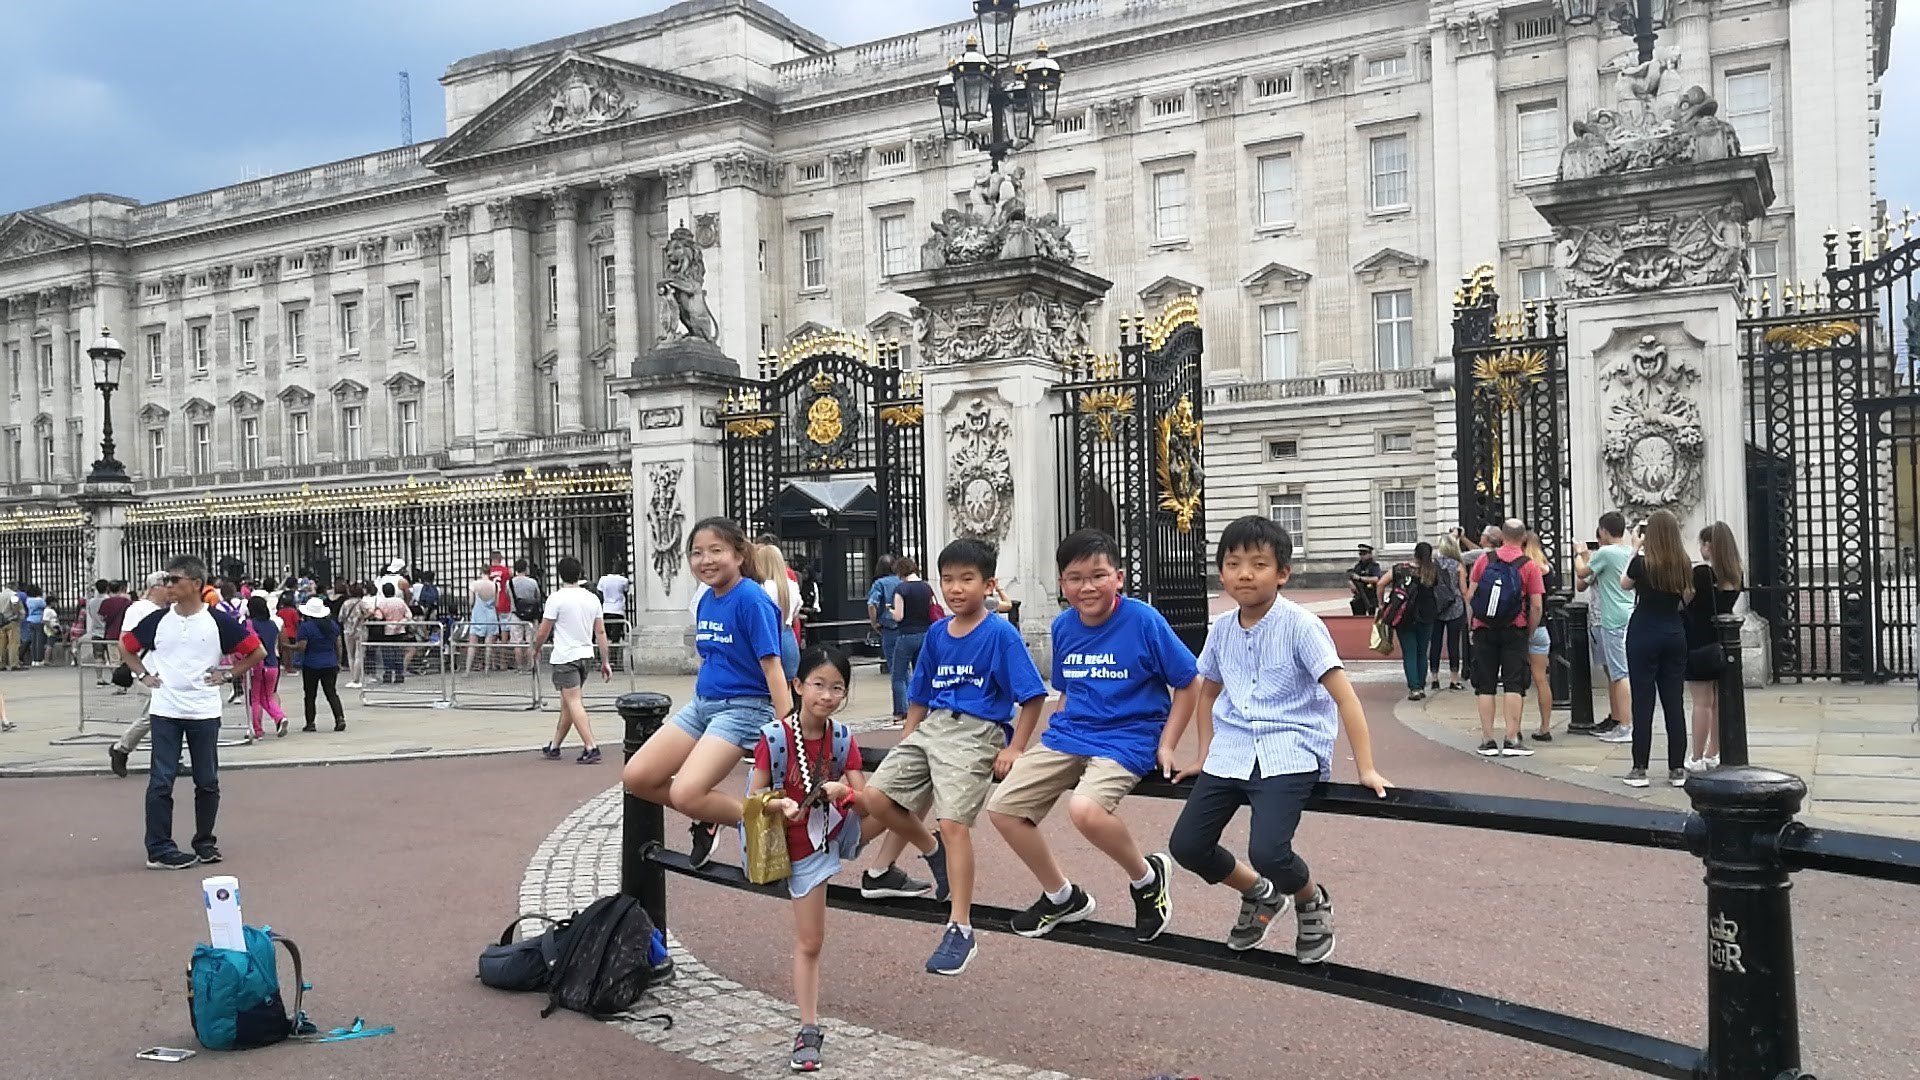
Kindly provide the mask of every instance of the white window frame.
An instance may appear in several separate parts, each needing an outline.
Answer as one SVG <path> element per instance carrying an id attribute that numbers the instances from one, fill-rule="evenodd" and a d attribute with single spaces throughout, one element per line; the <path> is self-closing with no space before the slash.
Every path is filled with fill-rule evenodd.
<path id="1" fill-rule="evenodd" d="M 67 437 L 71 474 L 77 477 L 82 474 L 86 451 L 84 424 L 82 420 L 72 419 L 67 422 Z"/>
<path id="2" fill-rule="evenodd" d="M 911 253 L 909 217 L 903 212 L 879 216 L 878 221 L 881 259 L 880 274 L 884 277 L 911 272 Z"/>
<path id="3" fill-rule="evenodd" d="M 1779 241 L 1756 241 L 1748 246 L 1748 287 L 1751 294 L 1756 297 L 1760 296 L 1763 290 L 1772 298 L 1778 298 L 1780 291 L 1777 287 L 1779 279 Z M 1767 267 L 1763 271 L 1761 255 L 1764 248 Z"/>
<path id="4" fill-rule="evenodd" d="M 287 416 L 288 424 L 287 464 L 295 466 L 302 466 L 312 463 L 311 436 L 311 420 L 312 414 L 310 410 L 304 408 L 290 411 Z"/>
<path id="5" fill-rule="evenodd" d="M 264 461 L 261 442 L 261 428 L 259 416 L 251 415 L 237 417 L 236 432 L 236 455 L 238 467 L 242 469 L 251 470 L 262 468 Z"/>
<path id="6" fill-rule="evenodd" d="M 149 474 L 154 477 L 164 476 L 166 472 L 166 434 L 164 426 L 152 426 L 147 429 L 148 438 L 147 442 Z M 18 442 L 16 433 L 14 445 L 16 475 L 18 468 L 17 458 Z"/>
<path id="7" fill-rule="evenodd" d="M 1091 225 L 1092 209 L 1090 185 L 1083 183 L 1073 183 L 1054 189 L 1054 211 L 1057 219 L 1061 224 L 1070 226 L 1067 236 L 1068 241 L 1074 248 L 1077 257 L 1085 257 L 1091 254 Z M 1070 218 L 1064 211 L 1063 201 L 1070 202 L 1069 196 L 1078 196 L 1082 215 L 1078 218 Z"/>
<path id="8" fill-rule="evenodd" d="M 1523 302 L 1528 300 L 1541 301 L 1556 298 L 1560 295 L 1557 271 L 1552 267 L 1523 268 L 1520 272 L 1520 298 Z"/>
<path id="9" fill-rule="evenodd" d="M 55 374 L 55 363 L 54 344 L 50 338 L 38 345 L 38 365 L 39 389 L 41 393 L 48 394 L 52 392 Z"/>
<path id="10" fill-rule="evenodd" d="M 304 307 L 289 307 L 284 310 L 285 334 L 289 361 L 295 363 L 304 362 L 307 357 L 306 347 L 307 343 L 306 315 L 308 310 Z"/>
<path id="11" fill-rule="evenodd" d="M 1371 310 L 1373 318 L 1375 371 L 1410 370 L 1414 365 L 1414 294 L 1412 289 L 1394 289 L 1371 293 Z M 1383 314 L 1382 306 L 1384 300 L 1392 306 Z M 1402 311 L 1401 299 L 1406 302 Z"/>
<path id="12" fill-rule="evenodd" d="M 1410 210 L 1413 197 L 1412 142 L 1410 133 L 1397 132 L 1374 137 L 1369 140 L 1369 207 L 1376 213 Z M 1383 153 L 1396 144 L 1399 148 L 1400 160 L 1383 159 Z"/>
<path id="13" fill-rule="evenodd" d="M 359 304 L 358 300 L 342 300 L 337 303 L 338 316 L 336 321 L 340 337 L 340 354 L 345 355 L 356 355 L 359 351 L 359 337 L 360 333 Z"/>
<path id="14" fill-rule="evenodd" d="M 1550 180 L 1557 176 L 1564 139 L 1561 133 L 1561 110 L 1557 101 L 1537 101 L 1518 105 L 1515 116 L 1515 177 L 1520 182 Z"/>
<path id="15" fill-rule="evenodd" d="M 203 375 L 208 373 L 210 364 L 209 324 L 202 323 L 188 325 L 187 351 L 191 373 L 195 375 Z"/>
<path id="16" fill-rule="evenodd" d="M 419 455 L 422 451 L 421 412 L 420 402 L 409 397 L 395 402 L 396 442 L 397 452 L 403 456 Z"/>
<path id="17" fill-rule="evenodd" d="M 70 333 L 68 339 L 69 345 L 67 363 L 68 382 L 70 390 L 78 392 L 84 388 L 84 365 L 80 334 Z"/>
<path id="18" fill-rule="evenodd" d="M 1256 224 L 1263 227 L 1275 227 L 1293 224 L 1297 219 L 1296 197 L 1298 189 L 1297 160 L 1292 152 L 1273 152 L 1259 155 L 1255 160 Z M 1283 175 L 1270 175 L 1270 166 Z"/>
<path id="19" fill-rule="evenodd" d="M 1366 61 L 1365 79 L 1369 81 L 1382 80 L 1402 77 L 1411 73 L 1412 67 L 1407 54 L 1403 51 L 1395 53 L 1370 57 Z"/>
<path id="20" fill-rule="evenodd" d="M 188 427 L 191 472 L 196 475 L 204 475 L 214 471 L 214 454 L 212 432 L 212 423 L 210 419 L 191 420 Z"/>
<path id="21" fill-rule="evenodd" d="M 1298 460 L 1300 455 L 1298 438 L 1269 439 L 1266 443 L 1266 458 L 1267 462 L 1290 461 Z M 1283 448 L 1292 448 L 1287 452 L 1282 452 Z"/>
<path id="22" fill-rule="evenodd" d="M 824 291 L 826 287 L 825 266 L 826 228 L 822 225 L 802 226 L 798 231 L 798 242 L 801 277 L 801 291 L 806 292 Z"/>
<path id="23" fill-rule="evenodd" d="M 346 461 L 360 460 L 366 456 L 365 435 L 365 404 L 342 405 L 340 409 L 341 429 L 341 460 Z"/>
<path id="24" fill-rule="evenodd" d="M 147 359 L 148 377 L 149 382 L 158 382 L 164 379 L 166 366 L 165 347 L 165 331 L 145 331 L 145 343 Z"/>
<path id="25" fill-rule="evenodd" d="M 1188 239 L 1190 190 L 1187 168 L 1180 168 L 1154 170 L 1149 179 L 1153 242 L 1163 244 L 1184 242 Z"/>
<path id="26" fill-rule="evenodd" d="M 1771 67 L 1764 66 L 1729 70 L 1722 76 L 1721 117 L 1733 126 L 1739 134 L 1742 153 L 1752 153 L 1771 150 L 1775 147 L 1774 100 L 1774 82 Z M 1734 86 L 1736 81 L 1759 79 L 1765 88 L 1764 104 L 1757 108 L 1743 108 L 1735 97 Z M 1757 142 L 1749 138 L 1749 129 L 1756 126 L 1756 118 L 1765 126 L 1765 138 Z"/>
<path id="27" fill-rule="evenodd" d="M 40 464 L 42 469 L 41 480 L 49 482 L 54 481 L 58 474 L 58 440 L 51 425 L 38 428 L 38 435 L 40 446 Z"/>
<path id="28" fill-rule="evenodd" d="M 1300 370 L 1299 345 L 1300 341 L 1299 304 L 1294 301 L 1279 301 L 1260 305 L 1257 311 L 1262 381 L 1276 381 L 1298 377 Z"/>
<path id="29" fill-rule="evenodd" d="M 600 259 L 602 298 L 603 311 L 614 312 L 617 305 L 616 286 L 617 264 L 616 256 L 612 254 L 603 254 Z"/>
<path id="30" fill-rule="evenodd" d="M 392 297 L 394 342 L 397 346 L 408 347 L 417 345 L 419 312 L 418 292 L 412 286 L 395 290 Z"/>
<path id="31" fill-rule="evenodd" d="M 234 345 L 238 366 L 245 369 L 253 368 L 257 362 L 257 316 L 249 315 L 236 315 L 234 327 Z"/>
<path id="32" fill-rule="evenodd" d="M 549 408 L 548 423 L 548 432 L 559 432 L 562 395 L 560 382 L 556 379 L 548 383 L 548 404 Z"/>
<path id="33" fill-rule="evenodd" d="M 1267 516 L 1287 530 L 1293 545 L 1293 552 L 1296 556 L 1305 554 L 1308 549 L 1307 514 L 1305 495 L 1299 492 L 1273 491 L 1267 495 Z M 1283 515 L 1282 510 L 1290 511 L 1294 522 L 1289 524 L 1287 516 Z"/>
<path id="34" fill-rule="evenodd" d="M 1382 454 L 1410 454 L 1416 451 L 1415 434 L 1409 430 L 1393 430 L 1378 432 L 1378 451 Z"/>
<path id="35" fill-rule="evenodd" d="M 1383 541 L 1388 548 L 1409 548 L 1419 543 L 1421 534 L 1420 521 L 1420 491 L 1416 488 L 1382 488 L 1380 492 L 1378 503 Z M 1389 503 L 1402 500 L 1411 502 L 1411 514 L 1391 514 Z M 1396 525 L 1401 526 L 1405 531 L 1395 534 Z"/>
<path id="36" fill-rule="evenodd" d="M 557 324 L 560 310 L 560 301 L 558 293 L 558 264 L 550 264 L 546 267 L 547 321 L 551 324 Z"/>
<path id="37" fill-rule="evenodd" d="M 610 377 L 604 380 L 604 402 L 605 412 L 603 425 L 605 430 L 619 430 L 621 425 L 625 394 L 616 385 L 614 379 Z"/>

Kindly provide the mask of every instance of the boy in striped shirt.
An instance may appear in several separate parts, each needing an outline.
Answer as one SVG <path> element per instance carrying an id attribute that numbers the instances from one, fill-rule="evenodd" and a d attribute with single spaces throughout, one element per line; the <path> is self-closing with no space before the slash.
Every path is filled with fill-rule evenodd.
<path id="1" fill-rule="evenodd" d="M 1333 746 L 1341 728 L 1347 734 L 1361 783 L 1383 798 L 1390 783 L 1375 770 L 1364 711 L 1346 675 L 1328 629 L 1319 617 L 1278 595 L 1291 575 L 1292 540 L 1283 527 L 1264 517 L 1248 516 L 1229 524 L 1220 537 L 1217 558 L 1223 589 L 1238 606 L 1214 620 L 1198 662 L 1200 688 L 1193 710 L 1203 767 L 1169 839 L 1173 859 L 1211 884 L 1225 884 L 1240 893 L 1243 905 L 1225 944 L 1236 952 L 1254 949 L 1264 941 L 1275 918 L 1297 903 L 1296 960 L 1307 964 L 1323 962 L 1334 949 L 1331 899 L 1293 848 L 1293 838 L 1314 785 L 1329 778 Z M 1218 843 L 1224 830 L 1242 804 L 1252 807 L 1247 861 L 1238 860 Z"/>

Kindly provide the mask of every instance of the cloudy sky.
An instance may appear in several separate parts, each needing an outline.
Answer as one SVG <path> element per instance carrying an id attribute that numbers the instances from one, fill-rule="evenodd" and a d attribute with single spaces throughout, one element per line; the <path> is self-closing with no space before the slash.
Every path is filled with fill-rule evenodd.
<path id="1" fill-rule="evenodd" d="M 61 3 L 0 4 L 5 14 L 6 59 L 0 74 L 0 212 L 43 204 L 87 191 L 111 192 L 151 201 L 386 148 L 400 143 L 398 71 L 412 72 L 415 136 L 424 140 L 444 133 L 437 76 L 457 58 L 496 48 L 513 47 L 635 16 L 664 6 L 660 0 L 345 0 L 301 4 L 252 0 L 65 0 Z M 1901 206 L 1920 202 L 1920 10 L 1897 25 L 1880 142 L 1880 189 L 1897 216 Z M 966 15 L 967 0 L 775 0 L 798 22 L 841 44 L 873 39 Z"/>

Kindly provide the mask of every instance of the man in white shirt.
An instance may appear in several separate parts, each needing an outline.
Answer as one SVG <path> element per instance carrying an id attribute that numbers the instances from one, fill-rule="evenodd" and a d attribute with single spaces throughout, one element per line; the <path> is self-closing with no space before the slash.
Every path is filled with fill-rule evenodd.
<path id="1" fill-rule="evenodd" d="M 558 760 L 569 729 L 577 730 L 584 745 L 577 764 L 599 764 L 601 757 L 583 701 L 583 687 L 587 677 L 589 661 L 598 650 L 602 679 L 611 682 L 610 646 L 603 617 L 601 600 L 582 586 L 585 571 L 579 560 L 571 556 L 561 558 L 557 571 L 563 586 L 546 599 L 541 622 L 531 643 L 535 655 L 551 635 L 554 644 L 551 659 L 553 684 L 561 696 L 561 714 L 552 741 L 541 751 L 547 759 Z"/>
<path id="2" fill-rule="evenodd" d="M 147 618 L 170 604 L 171 590 L 167 583 L 168 573 L 157 571 L 145 577 L 145 588 L 140 597 L 131 603 L 122 617 L 122 638 Z M 108 747 L 111 771 L 118 777 L 127 777 L 129 757 L 147 736 L 150 728 L 149 709 L 143 709 L 140 716 L 132 722 L 118 740 Z M 117 688 L 115 694 L 126 694 L 128 686 Z M 132 657 L 128 652 L 127 659 L 130 667 Z"/>
<path id="3" fill-rule="evenodd" d="M 146 845 L 148 869 L 175 870 L 222 860 L 214 833 L 219 801 L 217 762 L 223 685 L 237 682 L 266 657 L 263 645 L 248 626 L 206 606 L 202 595 L 208 571 L 198 558 L 178 555 L 169 563 L 164 581 L 171 595 L 172 607 L 148 614 L 122 635 L 133 677 L 153 692 L 149 711 L 153 742 L 149 785 L 146 797 Z M 195 795 L 195 829 L 192 855 L 180 850 L 173 840 L 173 786 L 179 770 L 183 741 L 190 755 Z M 230 653 L 238 658 L 230 671 L 219 670 L 221 658 Z"/>
<path id="4" fill-rule="evenodd" d="M 614 570 L 601 577 L 595 585 L 603 601 L 603 620 L 609 641 L 617 647 L 624 639 L 627 628 L 627 599 L 632 583 L 621 570 Z"/>

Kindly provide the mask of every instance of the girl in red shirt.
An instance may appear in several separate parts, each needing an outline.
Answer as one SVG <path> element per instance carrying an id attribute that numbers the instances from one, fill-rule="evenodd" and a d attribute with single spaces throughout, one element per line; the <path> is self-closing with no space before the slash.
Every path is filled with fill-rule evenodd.
<path id="1" fill-rule="evenodd" d="M 825 885 L 859 847 L 860 823 L 854 812 L 856 793 L 866 785 L 859 749 L 844 726 L 832 718 L 848 699 L 851 669 L 848 659 L 837 651 L 817 646 L 802 655 L 793 687 L 799 704 L 795 714 L 764 727 L 754 750 L 750 794 L 774 788 L 772 739 L 782 740 L 786 767 L 777 785 L 782 797 L 769 802 L 769 810 L 784 813 L 787 819 L 787 847 L 793 870 L 788 882 L 793 903 L 795 932 L 793 986 L 802 1026 L 794 1041 L 790 1064 L 794 1071 L 815 1072 L 821 1065 L 822 1035 L 819 1026 L 820 957 L 824 940 L 826 905 Z"/>

